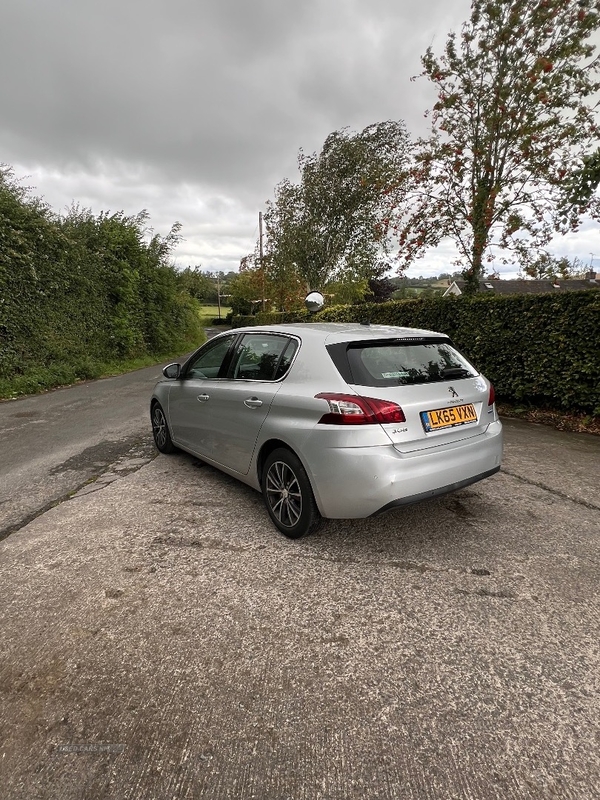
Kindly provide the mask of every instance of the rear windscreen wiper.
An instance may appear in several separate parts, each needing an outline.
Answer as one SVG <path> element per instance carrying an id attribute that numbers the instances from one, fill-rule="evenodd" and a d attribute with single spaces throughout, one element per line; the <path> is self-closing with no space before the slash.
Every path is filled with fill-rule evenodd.
<path id="1" fill-rule="evenodd" d="M 447 367 L 442 372 L 443 379 L 453 379 L 462 378 L 473 377 L 470 371 L 462 367 Z"/>

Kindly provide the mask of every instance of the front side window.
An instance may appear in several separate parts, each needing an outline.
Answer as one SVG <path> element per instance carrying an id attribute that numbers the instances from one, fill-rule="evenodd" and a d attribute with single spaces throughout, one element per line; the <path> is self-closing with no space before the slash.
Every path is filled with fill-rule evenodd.
<path id="1" fill-rule="evenodd" d="M 185 377 L 188 379 L 211 379 L 223 377 L 222 370 L 225 365 L 225 361 L 235 336 L 228 336 L 216 340 L 208 344 L 199 352 L 195 358 L 187 368 Z"/>
<path id="2" fill-rule="evenodd" d="M 346 353 L 349 382 L 357 385 L 378 387 L 419 384 L 473 377 L 478 374 L 474 367 L 448 342 L 414 342 L 398 342 L 356 343 L 347 347 Z M 335 363 L 339 363 L 339 353 L 334 358 Z"/>
<path id="3" fill-rule="evenodd" d="M 237 379 L 248 380 L 271 381 L 277 380 L 284 376 L 289 368 L 297 347 L 297 341 L 281 335 L 252 333 L 244 335 L 238 347 L 238 351 L 234 361 L 232 378 Z"/>

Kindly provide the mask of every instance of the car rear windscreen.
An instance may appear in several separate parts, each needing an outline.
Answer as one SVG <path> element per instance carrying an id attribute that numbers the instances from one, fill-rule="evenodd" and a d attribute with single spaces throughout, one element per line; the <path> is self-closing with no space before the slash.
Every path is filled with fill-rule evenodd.
<path id="1" fill-rule="evenodd" d="M 478 372 L 448 341 L 438 339 L 421 341 L 401 340 L 388 340 L 346 343 L 342 345 L 332 345 L 327 348 L 340 373 L 348 383 L 363 386 L 379 387 L 420 384 L 455 380 L 477 376 Z"/>

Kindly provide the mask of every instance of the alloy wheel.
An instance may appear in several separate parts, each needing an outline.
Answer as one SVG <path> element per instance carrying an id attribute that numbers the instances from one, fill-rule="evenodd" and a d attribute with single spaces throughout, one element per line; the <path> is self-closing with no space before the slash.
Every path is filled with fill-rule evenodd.
<path id="1" fill-rule="evenodd" d="M 152 417 L 153 431 L 156 444 L 159 449 L 163 447 L 167 444 L 168 430 L 166 420 L 163 412 L 160 406 L 156 406 Z"/>
<path id="2" fill-rule="evenodd" d="M 275 461 L 269 468 L 266 477 L 266 483 L 265 487 L 267 500 L 272 512 L 280 524 L 287 528 L 293 528 L 301 518 L 303 504 L 302 499 L 302 491 L 298 479 L 290 466 L 282 461 Z"/>

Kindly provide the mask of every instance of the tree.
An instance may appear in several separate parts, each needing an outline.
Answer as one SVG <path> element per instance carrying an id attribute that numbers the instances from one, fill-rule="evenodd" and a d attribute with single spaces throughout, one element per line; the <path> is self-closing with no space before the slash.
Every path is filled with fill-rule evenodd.
<path id="1" fill-rule="evenodd" d="M 276 186 L 274 202 L 268 202 L 265 217 L 267 236 L 266 254 L 270 257 L 271 269 L 278 272 L 294 271 L 305 283 L 307 289 L 324 289 L 328 282 L 369 277 L 370 271 L 382 254 L 388 252 L 389 191 L 405 161 L 408 144 L 404 123 L 389 121 L 371 125 L 359 133 L 351 133 L 346 129 L 331 133 L 327 138 L 320 153 L 306 155 L 301 151 L 298 158 L 300 181 L 297 185 L 286 179 Z"/>
<path id="2" fill-rule="evenodd" d="M 438 97 L 431 114 L 432 136 L 417 143 L 414 166 L 398 188 L 396 228 L 400 241 L 402 262 L 406 265 L 448 236 L 455 242 L 468 286 L 474 291 L 483 275 L 483 258 L 491 258 L 490 248 L 500 246 L 507 256 L 511 250 L 525 266 L 557 230 L 563 232 L 576 225 L 576 214 L 560 214 L 559 206 L 566 175 L 589 153 L 599 134 L 591 98 L 600 87 L 597 77 L 600 62 L 591 59 L 595 48 L 586 41 L 600 25 L 599 0 L 473 0 L 470 19 L 463 27 L 460 39 L 450 33 L 441 57 L 436 57 L 430 47 L 422 58 L 423 76 L 435 85 Z"/>
<path id="3" fill-rule="evenodd" d="M 305 284 L 294 265 L 277 260 L 270 254 L 263 257 L 262 267 L 265 277 L 265 295 L 269 298 L 272 305 L 279 311 L 289 312 L 304 309 L 304 298 L 307 293 Z M 260 269 L 260 259 L 257 259 L 258 268 Z"/>
<path id="4" fill-rule="evenodd" d="M 234 314 L 253 314 L 263 310 L 269 311 L 274 310 L 285 312 L 303 310 L 306 290 L 295 269 L 276 263 L 270 255 L 263 256 L 262 262 L 259 255 L 257 251 L 243 258 L 244 268 L 240 273 L 235 273 L 229 284 L 231 295 L 230 303 Z"/>
<path id="5" fill-rule="evenodd" d="M 201 300 L 212 298 L 215 293 L 214 283 L 209 276 L 198 267 L 194 267 L 188 266 L 186 269 L 179 271 L 177 275 L 180 288 L 192 297 Z"/>
<path id="6" fill-rule="evenodd" d="M 585 212 L 589 212 L 597 218 L 600 214 L 600 203 L 595 193 L 600 183 L 600 147 L 594 152 L 583 157 L 582 163 L 574 169 L 566 182 L 562 209 L 564 214 L 576 220 Z"/>
<path id="7" fill-rule="evenodd" d="M 366 298 L 373 302 L 379 303 L 388 301 L 390 299 L 396 288 L 389 278 L 385 276 L 369 278 L 368 286 L 370 297 Z"/>
<path id="8" fill-rule="evenodd" d="M 576 257 L 572 262 L 566 257 L 555 257 L 545 252 L 540 254 L 538 258 L 527 265 L 523 271 L 527 277 L 542 280 L 566 280 L 576 278 L 582 278 L 586 273 L 585 267 Z"/>
<path id="9" fill-rule="evenodd" d="M 229 302 L 233 315 L 250 315 L 262 310 L 263 289 L 264 287 L 261 271 L 253 267 L 236 274 L 229 284 L 230 297 Z"/>
<path id="10" fill-rule="evenodd" d="M 388 276 L 391 266 L 389 262 L 385 261 L 381 261 L 375 265 L 371 274 L 367 281 L 362 301 L 380 303 L 390 300 L 397 287 L 396 283 Z"/>

